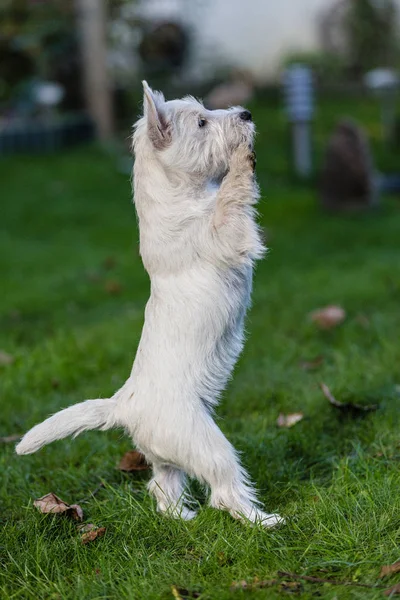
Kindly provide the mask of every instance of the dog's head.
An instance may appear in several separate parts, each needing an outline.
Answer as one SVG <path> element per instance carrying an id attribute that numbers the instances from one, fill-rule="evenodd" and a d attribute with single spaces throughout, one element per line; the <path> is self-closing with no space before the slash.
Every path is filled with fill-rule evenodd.
<path id="1" fill-rule="evenodd" d="M 134 137 L 134 149 L 137 156 L 142 151 L 150 152 L 169 172 L 186 173 L 193 177 L 206 180 L 223 176 L 228 171 L 230 158 L 233 152 L 242 142 L 252 147 L 255 129 L 250 112 L 241 107 L 234 107 L 227 110 L 208 110 L 197 100 L 189 96 L 179 100 L 165 101 L 162 93 L 152 91 L 147 82 L 143 82 L 144 92 L 144 116 L 136 123 Z"/>

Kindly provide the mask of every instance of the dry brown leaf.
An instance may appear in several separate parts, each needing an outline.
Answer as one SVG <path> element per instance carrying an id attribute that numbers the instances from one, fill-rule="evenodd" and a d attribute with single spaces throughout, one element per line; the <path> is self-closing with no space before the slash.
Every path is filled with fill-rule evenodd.
<path id="1" fill-rule="evenodd" d="M 304 580 L 311 583 L 324 583 L 334 585 L 347 586 L 369 588 L 376 588 L 376 584 L 367 584 L 359 582 L 353 581 L 344 581 L 315 577 L 313 576 L 301 575 L 293 573 L 278 571 L 278 576 L 297 580 Z"/>
<path id="2" fill-rule="evenodd" d="M 400 595 L 400 583 L 397 583 L 392 587 L 386 590 L 385 589 L 384 595 L 390 597 L 394 595 Z"/>
<path id="3" fill-rule="evenodd" d="M 394 564 L 382 566 L 380 574 L 380 578 L 382 578 L 391 575 L 400 571 L 400 561 L 398 561 L 394 563 Z"/>
<path id="4" fill-rule="evenodd" d="M 324 357 L 320 355 L 309 361 L 305 360 L 300 361 L 300 366 L 302 369 L 307 371 L 312 370 L 318 369 L 324 362 Z"/>
<path id="5" fill-rule="evenodd" d="M 178 600 L 182 600 L 182 598 L 178 590 L 177 586 L 173 585 L 172 587 L 171 585 L 171 589 L 173 597 Z"/>
<path id="6" fill-rule="evenodd" d="M 122 471 L 129 472 L 148 470 L 150 466 L 146 461 L 145 456 L 141 453 L 135 450 L 126 452 L 121 459 L 118 465 L 118 469 Z"/>
<path id="7" fill-rule="evenodd" d="M 93 530 L 94 529 L 96 529 L 96 525 L 95 525 L 91 523 L 84 523 L 86 524 L 81 524 L 77 526 L 77 529 L 79 533 L 83 534 Z"/>
<path id="8" fill-rule="evenodd" d="M 304 415 L 301 413 L 294 413 L 286 415 L 282 413 L 280 413 L 278 417 L 277 422 L 278 427 L 282 427 L 289 428 L 293 426 L 297 423 L 303 419 Z"/>
<path id="9" fill-rule="evenodd" d="M 184 600 L 188 598 L 198 598 L 202 595 L 199 592 L 195 591 L 188 590 L 175 585 L 171 585 L 171 591 L 174 598 L 178 600 Z"/>
<path id="10" fill-rule="evenodd" d="M 101 276 L 99 272 L 95 271 L 89 271 L 88 273 L 87 271 L 86 278 L 92 283 L 96 283 L 100 281 L 101 280 Z"/>
<path id="11" fill-rule="evenodd" d="M 362 405 L 350 402 L 343 403 L 337 400 L 332 393 L 329 388 L 325 383 L 321 382 L 320 387 L 325 397 L 327 398 L 331 405 L 345 413 L 350 413 L 356 416 L 368 412 L 376 411 L 378 409 L 378 405 Z"/>
<path id="12" fill-rule="evenodd" d="M 21 438 L 21 435 L 19 434 L 12 434 L 12 435 L 0 437 L 0 443 L 11 443 L 17 441 Z"/>
<path id="13" fill-rule="evenodd" d="M 367 316 L 363 314 L 359 314 L 355 317 L 355 321 L 360 325 L 366 329 L 368 329 L 370 326 L 370 322 Z"/>
<path id="14" fill-rule="evenodd" d="M 100 537 L 104 536 L 106 529 L 105 527 L 96 527 L 96 526 L 92 524 L 88 524 L 83 532 L 81 536 L 81 540 L 82 544 L 86 544 L 91 542 L 95 540 Z"/>
<path id="15" fill-rule="evenodd" d="M 323 308 L 313 311 L 310 315 L 311 320 L 315 323 L 322 329 L 330 329 L 337 326 L 343 322 L 346 317 L 346 313 L 342 307 L 333 305 L 330 305 Z"/>
<path id="16" fill-rule="evenodd" d="M 267 580 L 259 580 L 258 578 L 254 578 L 253 582 L 248 583 L 245 579 L 238 582 L 235 581 L 231 583 L 230 589 L 231 591 L 242 590 L 251 590 L 268 587 L 275 585 L 279 583 L 277 579 Z"/>
<path id="17" fill-rule="evenodd" d="M 111 270 L 111 269 L 115 268 L 115 267 L 117 263 L 116 258 L 112 256 L 109 256 L 105 258 L 102 264 L 103 268 L 107 270 Z"/>
<path id="18" fill-rule="evenodd" d="M 300 581 L 282 581 L 278 589 L 281 591 L 292 593 L 299 593 L 303 590 L 303 586 Z"/>
<path id="19" fill-rule="evenodd" d="M 39 509 L 40 512 L 44 514 L 49 513 L 64 513 L 69 516 L 76 520 L 83 520 L 83 512 L 81 507 L 76 504 L 70 505 L 66 503 L 53 493 L 50 493 L 34 501 L 34 506 Z"/>
<path id="20" fill-rule="evenodd" d="M 112 295 L 116 295 L 120 294 L 122 290 L 122 286 L 120 282 L 116 280 L 109 280 L 105 282 L 104 287 L 105 291 L 109 294 Z"/>
<path id="21" fill-rule="evenodd" d="M 14 357 L 4 351 L 0 350 L 0 366 L 7 366 L 13 363 L 14 361 Z"/>

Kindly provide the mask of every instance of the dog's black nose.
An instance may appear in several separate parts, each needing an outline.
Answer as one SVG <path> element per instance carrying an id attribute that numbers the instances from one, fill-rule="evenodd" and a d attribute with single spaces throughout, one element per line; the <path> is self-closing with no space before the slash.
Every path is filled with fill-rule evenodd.
<path id="1" fill-rule="evenodd" d="M 242 120 L 247 121 L 251 121 L 252 119 L 252 115 L 250 111 L 249 110 L 245 110 L 241 112 L 240 113 L 239 115 Z"/>

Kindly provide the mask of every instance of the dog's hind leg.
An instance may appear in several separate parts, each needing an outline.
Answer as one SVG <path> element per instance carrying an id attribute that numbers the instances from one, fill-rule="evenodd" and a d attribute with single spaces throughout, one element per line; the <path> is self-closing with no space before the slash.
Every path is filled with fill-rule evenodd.
<path id="1" fill-rule="evenodd" d="M 240 464 L 236 451 L 226 438 L 210 416 L 203 416 L 201 424 L 199 423 L 195 433 L 196 443 L 192 442 L 192 447 L 198 449 L 198 456 L 192 456 L 192 473 L 201 481 L 209 485 L 211 489 L 210 505 L 218 509 L 226 510 L 235 518 L 247 522 L 256 523 L 266 527 L 272 527 L 284 522 L 278 514 L 267 514 L 262 510 L 254 489 L 249 480 L 249 476 Z"/>
<path id="2" fill-rule="evenodd" d="M 185 503 L 187 499 L 185 494 L 186 480 L 186 476 L 184 472 L 178 468 L 170 465 L 153 463 L 153 476 L 148 485 L 149 492 L 156 498 L 158 511 L 174 518 L 181 518 L 185 520 L 189 520 L 196 516 L 196 512 L 188 508 Z"/>

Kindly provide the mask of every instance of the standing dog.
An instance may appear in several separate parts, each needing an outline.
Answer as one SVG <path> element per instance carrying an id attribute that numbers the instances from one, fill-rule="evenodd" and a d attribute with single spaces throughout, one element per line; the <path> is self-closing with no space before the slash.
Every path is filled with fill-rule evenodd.
<path id="1" fill-rule="evenodd" d="M 185 493 L 187 474 L 211 488 L 210 506 L 228 511 L 233 517 L 271 527 L 282 521 L 278 515 L 264 513 L 234 449 L 213 420 L 212 412 L 243 347 L 244 318 L 250 302 L 253 262 L 263 256 L 264 250 L 256 223 L 254 206 L 259 196 L 254 174 L 253 125 L 250 112 L 240 107 L 210 111 L 192 97 L 166 102 L 162 94 L 151 90 L 144 81 L 144 115 L 136 124 L 133 139 L 133 146 L 136 158 L 134 169 L 134 198 L 140 226 L 140 248 L 144 265 L 151 278 L 151 294 L 145 310 L 145 323 L 130 377 L 121 389 L 110 399 L 89 400 L 62 410 L 28 432 L 16 448 L 17 454 L 30 454 L 50 442 L 88 430 L 123 427 L 154 467 L 148 490 L 156 497 L 158 511 L 188 520 L 195 515 Z"/>

